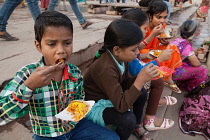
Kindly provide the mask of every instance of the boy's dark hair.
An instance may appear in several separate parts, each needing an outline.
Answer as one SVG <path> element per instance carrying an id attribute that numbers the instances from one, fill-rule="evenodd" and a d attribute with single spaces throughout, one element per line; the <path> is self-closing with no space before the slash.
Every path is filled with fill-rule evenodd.
<path id="1" fill-rule="evenodd" d="M 112 53 L 112 49 L 116 46 L 120 47 L 121 48 L 125 48 L 134 45 L 138 43 L 140 43 L 143 38 L 143 35 L 140 29 L 136 24 L 129 20 L 123 19 L 117 19 L 111 22 L 106 30 L 104 38 L 104 46 L 97 52 L 100 54 L 101 54 L 107 50 L 111 51 Z"/>
<path id="2" fill-rule="evenodd" d="M 53 11 L 47 11 L 45 12 L 44 12 L 38 16 L 35 22 L 34 28 L 35 34 L 35 39 L 40 43 L 44 33 L 47 27 L 51 26 L 58 27 L 63 26 L 70 30 L 71 31 L 73 36 L 73 26 L 71 20 L 65 15 L 59 12 Z"/>
<path id="3" fill-rule="evenodd" d="M 148 19 L 148 17 L 146 13 L 138 8 L 134 8 L 127 10 L 122 16 L 121 18 L 123 19 L 127 19 L 130 20 L 135 23 L 140 27 L 140 26 L 144 25 L 144 24 Z"/>
<path id="4" fill-rule="evenodd" d="M 183 23 L 180 27 L 179 29 L 180 31 L 180 35 L 183 39 L 187 39 L 188 38 L 194 34 L 197 28 L 197 24 L 196 21 L 192 20 L 188 20 L 184 22 Z"/>
<path id="5" fill-rule="evenodd" d="M 168 7 L 166 3 L 162 1 L 153 1 L 149 4 L 148 8 L 147 13 L 149 16 L 149 17 L 153 17 L 153 15 L 164 12 L 166 9 L 168 13 Z"/>

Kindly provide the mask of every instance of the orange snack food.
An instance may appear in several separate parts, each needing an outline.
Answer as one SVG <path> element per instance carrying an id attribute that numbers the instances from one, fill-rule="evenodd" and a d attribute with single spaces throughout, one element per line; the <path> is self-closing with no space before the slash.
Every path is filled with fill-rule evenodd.
<path id="1" fill-rule="evenodd" d="M 76 101 L 70 101 L 72 102 L 68 105 L 67 110 L 67 111 L 71 113 L 72 116 L 73 114 L 73 117 L 74 121 L 78 121 L 82 119 L 86 114 L 89 110 L 89 105 L 82 101 L 74 100 Z"/>
<path id="2" fill-rule="evenodd" d="M 165 34 L 163 33 L 158 36 L 160 37 L 169 37 Z"/>
<path id="3" fill-rule="evenodd" d="M 162 52 L 163 51 L 154 51 L 154 56 L 158 57 Z"/>
<path id="4" fill-rule="evenodd" d="M 158 78 L 164 77 L 167 73 L 158 69 L 156 70 L 158 70 L 158 74 L 159 74 Z"/>
<path id="5" fill-rule="evenodd" d="M 64 59 L 59 59 L 59 62 L 64 62 Z"/>

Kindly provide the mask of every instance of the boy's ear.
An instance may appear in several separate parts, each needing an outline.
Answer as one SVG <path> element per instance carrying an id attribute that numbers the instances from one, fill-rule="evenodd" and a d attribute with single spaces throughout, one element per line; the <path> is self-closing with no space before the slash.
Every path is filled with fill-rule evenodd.
<path id="1" fill-rule="evenodd" d="M 114 46 L 113 50 L 113 54 L 116 56 L 118 56 L 121 50 L 122 49 L 118 46 Z"/>
<path id="2" fill-rule="evenodd" d="M 37 50 L 41 53 L 41 45 L 36 39 L 34 42 Z"/>

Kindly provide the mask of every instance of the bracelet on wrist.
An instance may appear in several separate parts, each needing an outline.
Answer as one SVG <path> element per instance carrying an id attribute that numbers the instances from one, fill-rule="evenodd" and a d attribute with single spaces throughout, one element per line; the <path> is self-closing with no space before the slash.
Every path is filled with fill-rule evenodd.
<path id="1" fill-rule="evenodd" d="M 146 46 L 149 44 L 145 41 L 147 40 L 142 40 L 142 43 Z"/>

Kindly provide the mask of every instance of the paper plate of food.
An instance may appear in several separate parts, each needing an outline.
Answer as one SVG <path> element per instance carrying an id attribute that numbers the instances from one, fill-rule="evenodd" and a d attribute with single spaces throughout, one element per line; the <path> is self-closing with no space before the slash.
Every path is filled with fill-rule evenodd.
<path id="1" fill-rule="evenodd" d="M 160 39 L 172 39 L 174 37 L 167 34 L 163 33 L 161 34 L 158 36 L 156 36 Z"/>
<path id="2" fill-rule="evenodd" d="M 156 79 L 164 77 L 169 75 L 175 72 L 176 71 L 165 66 L 159 66 L 161 67 L 157 67 L 158 72 L 159 76 L 156 77 L 152 80 L 156 80 Z"/>
<path id="3" fill-rule="evenodd" d="M 151 55 L 155 57 L 158 57 L 162 52 L 162 50 L 152 50 L 148 53 Z"/>
<path id="4" fill-rule="evenodd" d="M 68 107 L 64 109 L 64 110 L 54 116 L 62 120 L 71 121 L 78 121 L 85 117 L 85 116 L 91 109 L 95 103 L 95 101 L 91 100 L 90 101 L 86 101 L 74 100 L 75 101 L 71 101 L 71 102 L 68 106 Z"/>

